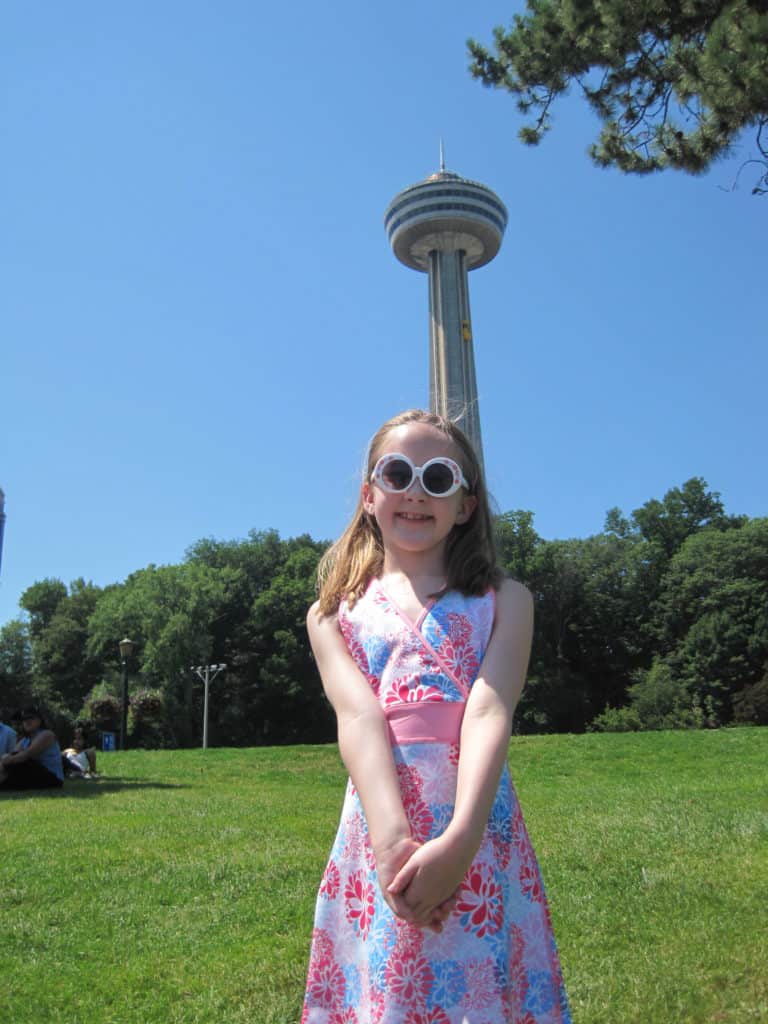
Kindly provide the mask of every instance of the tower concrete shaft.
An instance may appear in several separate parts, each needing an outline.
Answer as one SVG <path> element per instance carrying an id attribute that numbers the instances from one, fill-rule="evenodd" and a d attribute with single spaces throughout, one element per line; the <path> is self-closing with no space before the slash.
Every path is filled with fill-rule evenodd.
<path id="1" fill-rule="evenodd" d="M 430 336 L 430 409 L 458 423 L 469 437 L 482 464 L 483 456 L 469 299 L 468 271 L 488 263 L 499 250 L 507 221 L 507 210 L 496 195 L 484 185 L 460 177 L 441 168 L 440 172 L 404 190 L 393 199 L 385 214 L 385 227 L 395 255 L 405 265 L 429 274 Z"/>
<path id="2" fill-rule="evenodd" d="M 482 442 L 472 336 L 466 258 L 463 250 L 432 250 L 429 260 L 430 353 L 430 410 L 459 423 L 470 440 L 478 456 L 482 461 Z"/>

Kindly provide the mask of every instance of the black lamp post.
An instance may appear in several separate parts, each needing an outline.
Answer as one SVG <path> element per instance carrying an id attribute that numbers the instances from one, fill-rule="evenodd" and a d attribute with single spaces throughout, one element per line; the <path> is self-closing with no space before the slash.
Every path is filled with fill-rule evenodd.
<path id="1" fill-rule="evenodd" d="M 125 638 L 119 642 L 119 647 L 122 669 L 122 688 L 121 711 L 120 734 L 120 751 L 125 750 L 127 737 L 128 697 L 127 674 L 127 664 L 128 660 L 132 654 L 135 646 L 134 642 L 127 638 Z"/>

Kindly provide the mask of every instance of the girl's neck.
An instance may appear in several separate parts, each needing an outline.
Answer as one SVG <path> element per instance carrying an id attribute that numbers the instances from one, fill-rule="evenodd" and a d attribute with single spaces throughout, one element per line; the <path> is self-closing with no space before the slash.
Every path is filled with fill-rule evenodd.
<path id="1" fill-rule="evenodd" d="M 417 593 L 423 589 L 430 593 L 444 588 L 446 581 L 446 569 L 442 550 L 434 553 L 385 552 L 381 575 L 383 579 L 406 579 Z"/>

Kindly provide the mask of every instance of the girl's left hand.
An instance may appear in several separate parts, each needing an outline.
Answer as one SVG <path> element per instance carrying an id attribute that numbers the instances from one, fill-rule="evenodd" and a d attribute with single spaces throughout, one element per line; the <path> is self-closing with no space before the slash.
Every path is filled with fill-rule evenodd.
<path id="1" fill-rule="evenodd" d="M 401 899 L 418 920 L 429 920 L 431 914 L 437 910 L 449 907 L 448 914 L 453 910 L 459 886 L 472 861 L 472 856 L 452 842 L 444 835 L 428 841 L 415 852 L 398 872 L 387 888 L 388 893 Z"/>
<path id="2" fill-rule="evenodd" d="M 384 898 L 395 914 L 407 922 L 428 928 L 438 934 L 442 930 L 443 924 L 454 908 L 455 900 L 449 899 L 423 913 L 416 913 L 404 897 L 393 890 L 392 886 L 402 873 L 406 865 L 410 863 L 414 856 L 422 847 L 415 839 L 408 837 L 385 849 L 376 851 L 377 871 Z"/>

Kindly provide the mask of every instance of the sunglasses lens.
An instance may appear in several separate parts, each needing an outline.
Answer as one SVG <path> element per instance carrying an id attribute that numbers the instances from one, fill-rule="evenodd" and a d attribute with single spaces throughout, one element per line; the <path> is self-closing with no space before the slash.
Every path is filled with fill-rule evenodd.
<path id="1" fill-rule="evenodd" d="M 430 494 L 439 496 L 447 493 L 454 487 L 454 475 L 453 471 L 449 465 L 443 462 L 435 461 L 428 465 L 423 474 L 423 482 L 425 490 Z"/>
<path id="2" fill-rule="evenodd" d="M 408 463 L 401 459 L 392 459 L 382 468 L 381 475 L 381 479 L 384 486 L 392 491 L 398 492 L 406 490 L 411 484 L 413 477 L 412 469 Z"/>

